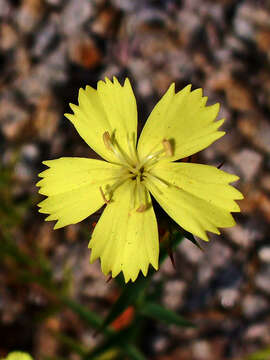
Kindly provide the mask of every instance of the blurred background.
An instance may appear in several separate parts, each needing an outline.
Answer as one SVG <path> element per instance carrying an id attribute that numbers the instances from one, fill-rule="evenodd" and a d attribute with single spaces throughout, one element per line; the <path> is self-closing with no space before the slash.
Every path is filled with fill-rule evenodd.
<path id="1" fill-rule="evenodd" d="M 41 161 L 64 156 L 94 156 L 92 152 L 62 114 L 69 111 L 68 102 L 77 103 L 78 89 L 88 84 L 95 87 L 97 80 L 115 75 L 122 81 L 127 75 L 130 79 L 137 99 L 141 128 L 154 105 L 172 82 L 176 83 L 177 90 L 192 82 L 194 88 L 203 87 L 205 95 L 209 97 L 208 104 L 221 103 L 220 117 L 228 119 L 223 127 L 227 135 L 207 149 L 194 157 L 192 161 L 215 165 L 225 162 L 222 169 L 242 177 L 236 185 L 246 196 L 240 204 L 243 213 L 235 215 L 237 226 L 224 230 L 221 236 L 211 236 L 212 242 L 203 244 L 204 253 L 187 240 L 182 241 L 175 253 L 176 270 L 166 259 L 152 281 L 159 293 L 160 303 L 196 324 L 196 328 L 184 328 L 147 321 L 140 335 L 140 348 L 148 360 L 169 360 L 270 359 L 270 244 L 269 239 L 270 197 L 270 1 L 212 0 L 0 0 L 0 259 L 0 358 L 15 349 L 29 351 L 35 359 L 50 358 L 78 359 L 78 347 L 89 349 L 101 339 L 69 307 L 61 305 L 57 298 L 60 293 L 68 296 L 100 316 L 104 316 L 119 294 L 119 289 L 114 281 L 107 282 L 97 261 L 90 266 L 87 246 L 96 216 L 79 223 L 53 232 L 53 223 L 45 223 L 43 215 L 38 213 L 36 204 L 42 199 L 35 186 L 37 175 L 43 168 Z M 131 317 L 132 309 L 126 315 L 125 322 Z M 114 359 L 111 352 L 106 359 Z"/>

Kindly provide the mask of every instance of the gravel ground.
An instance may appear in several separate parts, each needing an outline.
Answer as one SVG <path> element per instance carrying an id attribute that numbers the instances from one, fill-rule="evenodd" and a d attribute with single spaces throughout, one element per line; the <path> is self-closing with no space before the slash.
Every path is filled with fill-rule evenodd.
<path id="1" fill-rule="evenodd" d="M 197 329 L 188 330 L 151 324 L 143 346 L 150 360 L 180 359 L 198 360 L 239 359 L 270 344 L 270 244 L 269 240 L 270 194 L 270 1 L 198 0 L 136 0 L 21 0 L 0 0 L 0 162 L 6 167 L 12 166 L 12 180 L 5 192 L 14 204 L 30 200 L 22 216 L 22 223 L 12 230 L 19 247 L 31 252 L 36 244 L 52 262 L 56 281 L 61 281 L 67 268 L 71 269 L 73 297 L 103 314 L 116 297 L 117 291 L 113 283 L 106 283 L 97 263 L 89 266 L 87 245 L 88 237 L 94 217 L 76 225 L 54 232 L 51 223 L 45 223 L 43 215 L 38 215 L 35 204 L 40 200 L 35 185 L 42 160 L 63 156 L 95 156 L 64 117 L 69 102 L 76 103 L 78 89 L 88 84 L 94 86 L 99 79 L 114 75 L 122 79 L 129 76 L 137 97 L 141 127 L 152 108 L 171 82 L 175 82 L 178 90 L 190 82 L 195 87 L 202 87 L 209 103 L 221 102 L 221 117 L 227 118 L 224 127 L 228 134 L 192 160 L 217 166 L 225 160 L 223 169 L 239 175 L 241 179 L 236 186 L 246 195 L 241 204 L 242 213 L 235 216 L 238 225 L 222 232 L 222 236 L 212 236 L 212 242 L 203 245 L 205 252 L 201 252 L 186 240 L 177 248 L 175 271 L 168 260 L 154 278 L 155 282 L 165 282 L 161 296 L 163 304 L 197 323 Z M 38 324 L 32 317 L 46 306 L 46 296 L 38 288 L 21 286 L 10 276 L 8 263 L 2 263 L 0 278 L 0 355 L 15 348 L 27 349 L 38 359 L 43 352 L 52 356 L 62 354 L 57 341 L 50 336 L 50 329 L 62 329 L 71 333 L 88 346 L 96 341 L 91 332 L 84 328 L 67 310 Z"/>

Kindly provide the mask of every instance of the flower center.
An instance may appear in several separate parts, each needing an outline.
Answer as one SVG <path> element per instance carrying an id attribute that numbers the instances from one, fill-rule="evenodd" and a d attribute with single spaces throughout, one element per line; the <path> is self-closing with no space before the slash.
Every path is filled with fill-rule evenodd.
<path id="1" fill-rule="evenodd" d="M 121 166 L 119 176 L 112 186 L 106 186 L 105 193 L 101 187 L 100 188 L 101 196 L 106 204 L 110 203 L 114 191 L 126 181 L 130 181 L 134 192 L 134 207 L 138 213 L 145 211 L 148 207 L 147 193 L 144 183 L 146 179 L 155 185 L 155 181 L 162 182 L 163 185 L 168 186 L 168 184 L 150 173 L 150 168 L 162 158 L 174 155 L 173 154 L 173 150 L 170 141 L 165 138 L 162 142 L 162 149 L 155 152 L 153 151 L 142 159 L 139 158 L 136 147 L 135 141 L 130 141 L 127 137 L 127 141 L 129 149 L 129 155 L 124 151 L 118 143 L 116 139 L 110 135 L 107 130 L 103 135 L 103 141 L 105 146 L 109 151 L 113 152 L 117 160 L 116 163 Z"/>

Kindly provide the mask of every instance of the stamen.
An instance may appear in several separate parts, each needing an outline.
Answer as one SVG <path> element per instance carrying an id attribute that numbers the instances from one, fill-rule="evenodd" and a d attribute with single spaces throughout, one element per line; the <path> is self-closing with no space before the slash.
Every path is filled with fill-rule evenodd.
<path id="1" fill-rule="evenodd" d="M 151 153 L 151 152 L 140 162 L 139 166 L 152 166 L 160 160 L 160 155 L 164 153 L 165 153 L 166 156 L 173 156 L 173 148 L 170 141 L 166 139 L 165 138 L 162 142 L 163 149 L 158 151 L 154 153 Z"/>
<path id="2" fill-rule="evenodd" d="M 111 137 L 108 131 L 106 131 L 103 135 L 103 140 L 106 147 L 108 149 L 113 152 L 120 162 L 120 164 L 125 165 L 129 170 L 135 174 L 136 172 L 134 168 L 133 168 L 131 164 L 131 160 L 128 157 L 122 150 L 119 145 L 115 140 L 114 143 L 116 144 L 113 144 Z"/>
<path id="3" fill-rule="evenodd" d="M 139 165 L 140 167 L 148 165 L 149 167 L 149 163 L 154 160 L 154 163 L 158 161 L 157 157 L 161 154 L 164 153 L 165 150 L 163 149 L 156 152 L 157 153 L 150 154 L 144 158 L 144 160 L 139 163 Z M 153 165 L 152 163 L 151 165 Z"/>
<path id="4" fill-rule="evenodd" d="M 140 205 L 139 206 L 136 210 L 136 212 L 144 212 L 147 208 L 146 200 L 144 195 L 143 192 L 144 187 L 141 184 L 139 176 L 137 176 L 136 181 L 137 193 L 138 197 L 138 201 Z"/>
<path id="5" fill-rule="evenodd" d="M 99 188 L 103 199 L 106 204 L 109 204 L 110 200 L 111 199 L 107 200 L 101 186 Z"/>
<path id="6" fill-rule="evenodd" d="M 173 149 L 171 144 L 169 140 L 165 139 L 162 142 L 165 152 L 167 156 L 173 156 Z"/>
<path id="7" fill-rule="evenodd" d="M 137 162 L 138 164 L 138 156 L 136 148 L 135 139 L 135 135 L 133 132 L 131 135 L 131 139 L 129 133 L 127 133 L 127 142 L 131 159 L 134 158 L 136 159 L 136 163 L 135 161 L 134 166 Z"/>
<path id="8" fill-rule="evenodd" d="M 169 185 L 165 180 L 161 179 L 158 177 L 149 173 L 148 171 L 146 174 L 146 175 L 148 178 L 149 180 L 149 178 L 152 179 L 153 182 L 157 181 L 164 186 L 169 187 Z"/>
<path id="9" fill-rule="evenodd" d="M 141 204 L 136 210 L 136 212 L 140 212 L 140 213 L 145 211 L 147 209 L 147 205 L 145 204 Z"/>
<path id="10" fill-rule="evenodd" d="M 158 187 L 153 180 L 149 177 L 147 177 L 147 181 L 152 184 L 154 188 L 155 188 L 160 195 L 163 195 L 163 193 Z"/>
<path id="11" fill-rule="evenodd" d="M 105 145 L 108 150 L 112 151 L 112 144 L 110 135 L 108 131 L 104 132 L 103 136 L 103 140 Z"/>

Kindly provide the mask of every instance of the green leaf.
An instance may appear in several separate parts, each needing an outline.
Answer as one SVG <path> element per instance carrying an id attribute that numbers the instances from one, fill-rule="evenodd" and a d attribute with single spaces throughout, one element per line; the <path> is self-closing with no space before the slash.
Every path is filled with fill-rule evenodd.
<path id="1" fill-rule="evenodd" d="M 126 343 L 129 336 L 129 328 L 118 332 L 115 332 L 110 336 L 105 339 L 101 344 L 97 346 L 91 351 L 86 354 L 81 358 L 84 360 L 98 360 L 98 357 L 104 354 L 108 351 L 114 349 L 123 349 Z"/>
<path id="2" fill-rule="evenodd" d="M 87 352 L 86 348 L 77 341 L 70 337 L 65 334 L 63 334 L 59 332 L 51 331 L 52 335 L 56 337 L 59 341 L 61 343 L 67 347 L 69 349 L 75 353 L 81 356 L 84 356 Z"/>
<path id="3" fill-rule="evenodd" d="M 247 360 L 266 360 L 270 359 L 270 347 L 267 348 L 262 350 L 261 350 L 250 355 L 245 359 Z"/>
<path id="4" fill-rule="evenodd" d="M 112 306 L 110 311 L 104 320 L 103 324 L 102 325 L 99 330 L 102 331 L 104 327 L 108 326 L 110 324 L 119 316 L 120 316 L 127 307 L 135 304 L 140 298 L 141 293 L 144 292 L 145 289 L 148 284 L 148 278 L 142 277 L 144 276 L 140 274 L 136 282 L 132 283 L 128 283 L 124 289 L 123 289 L 122 293 L 115 303 Z"/>
<path id="5" fill-rule="evenodd" d="M 146 359 L 142 353 L 132 344 L 126 344 L 124 347 L 124 349 L 127 356 L 128 354 L 128 359 L 133 360 L 146 360 Z"/>
<path id="6" fill-rule="evenodd" d="M 172 233 L 170 239 L 168 239 L 171 249 L 175 249 L 179 244 L 184 239 L 183 234 L 178 231 L 176 231 Z M 162 244 L 161 245 L 160 250 L 159 263 L 162 264 L 167 257 L 168 255 L 168 250 L 167 252 L 168 247 L 168 243 L 166 242 Z M 154 271 L 153 273 L 155 273 Z M 153 275 L 152 273 L 151 275 Z"/>
<path id="7" fill-rule="evenodd" d="M 88 309 L 84 306 L 69 298 L 65 296 L 64 296 L 60 298 L 61 301 L 75 313 L 84 321 L 94 328 L 96 329 L 100 327 L 102 323 L 102 319 L 97 315 L 95 313 Z"/>
<path id="8" fill-rule="evenodd" d="M 195 327 L 195 325 L 190 322 L 174 312 L 161 306 L 161 305 L 151 302 L 146 302 L 140 310 L 140 313 L 145 316 L 161 321 L 168 324 L 173 324 L 182 327 Z"/>
<path id="9" fill-rule="evenodd" d="M 129 306 L 134 305 L 134 306 L 140 302 L 142 302 L 145 294 L 145 291 L 148 285 L 151 278 L 156 272 L 153 268 L 151 268 L 147 277 L 144 277 L 141 273 L 137 280 L 133 283 L 128 283 L 123 289 L 122 293 L 118 299 L 113 305 L 110 311 L 104 321 L 100 329 L 100 332 L 105 327 L 112 323 L 118 316 L 122 314 L 125 309 Z M 170 243 L 172 248 L 175 248 L 183 239 L 182 233 L 176 232 L 171 236 Z M 162 244 L 160 251 L 160 264 L 166 259 L 167 255 L 167 248 L 166 244 Z"/>

